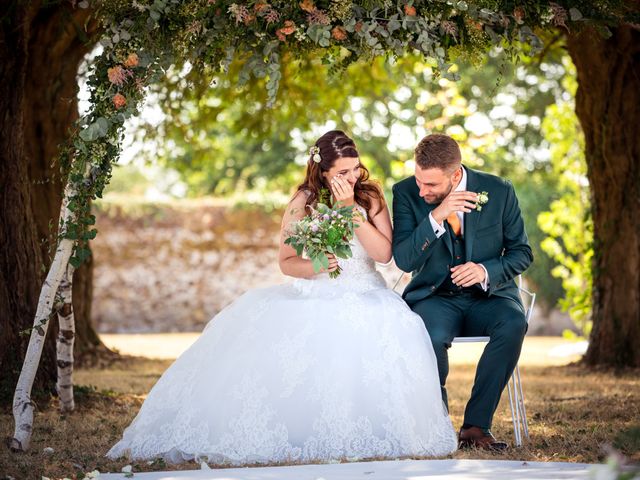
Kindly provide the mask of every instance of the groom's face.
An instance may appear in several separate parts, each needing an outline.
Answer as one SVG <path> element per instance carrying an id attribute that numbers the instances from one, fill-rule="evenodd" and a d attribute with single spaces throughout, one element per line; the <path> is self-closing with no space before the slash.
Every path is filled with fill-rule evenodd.
<path id="1" fill-rule="evenodd" d="M 461 167 L 452 172 L 448 172 L 439 168 L 435 168 L 423 169 L 417 165 L 415 167 L 415 174 L 416 182 L 419 188 L 419 195 L 429 204 L 437 204 L 441 203 L 459 182 L 462 175 Z"/>

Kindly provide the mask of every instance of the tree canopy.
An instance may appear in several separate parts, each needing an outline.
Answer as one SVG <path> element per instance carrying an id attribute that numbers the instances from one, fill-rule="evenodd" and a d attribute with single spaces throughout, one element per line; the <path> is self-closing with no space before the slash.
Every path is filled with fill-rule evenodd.
<path id="1" fill-rule="evenodd" d="M 477 168 L 484 168 L 511 179 L 518 190 L 536 260 L 527 275 L 550 306 L 562 295 L 560 283 L 548 274 L 556 266 L 539 247 L 545 236 L 535 219 L 555 198 L 557 178 L 547 154 L 549 141 L 542 132 L 541 121 L 550 107 L 569 93 L 560 83 L 571 70 L 569 61 L 558 47 L 531 64 L 514 66 L 502 62 L 498 51 L 485 57 L 481 65 L 458 64 L 455 68 L 462 78 L 458 81 L 434 80 L 432 70 L 419 56 L 407 55 L 391 63 L 381 57 L 368 64 L 353 63 L 342 75 L 325 80 L 327 67 L 314 57 L 283 63 L 282 90 L 287 94 L 278 96 L 272 109 L 264 104 L 264 80 L 256 79 L 239 89 L 227 75 L 217 78 L 215 87 L 204 86 L 182 68 L 172 69 L 163 80 L 150 88 L 151 107 L 163 106 L 163 119 L 138 127 L 137 133 L 146 150 L 136 156 L 178 171 L 190 195 L 214 194 L 221 195 L 251 190 L 288 192 L 302 180 L 303 168 L 297 163 L 306 161 L 305 146 L 314 142 L 313 131 L 329 122 L 346 129 L 356 140 L 361 156 L 376 179 L 380 179 L 388 190 L 394 182 L 412 173 L 404 163 L 413 157 L 413 147 L 422 135 L 434 131 L 448 133 L 462 144 L 465 164 Z M 577 128 L 565 141 L 570 142 L 580 133 Z M 130 170 L 116 178 L 130 177 Z"/>
<path id="2" fill-rule="evenodd" d="M 112 165 L 118 158 L 124 120 L 137 113 L 147 85 L 158 81 L 172 64 L 188 61 L 201 78 L 214 78 L 222 72 L 228 73 L 234 61 L 239 62 L 238 80 L 241 85 L 253 78 L 265 78 L 266 105 L 273 106 L 282 77 L 282 58 L 296 59 L 315 51 L 332 73 L 338 73 L 356 61 L 370 61 L 377 57 L 397 58 L 412 50 L 422 55 L 436 74 L 449 79 L 459 79 L 450 62 L 461 59 L 473 61 L 482 57 L 491 46 L 500 45 L 507 59 L 516 60 L 521 55 L 533 55 L 544 47 L 537 32 L 552 29 L 578 29 L 587 24 L 596 25 L 606 36 L 608 23 L 613 25 L 625 15 L 634 15 L 625 10 L 624 2 L 615 1 L 581 4 L 576 3 L 534 2 L 515 7 L 509 2 L 421 1 L 353 1 L 250 2 L 155 0 L 151 2 L 104 2 L 98 5 L 97 16 L 103 23 L 106 34 L 101 41 L 105 51 L 94 60 L 89 80 L 91 109 L 79 122 L 67 148 L 61 156 L 63 169 L 70 172 L 70 209 L 75 215 L 60 229 L 62 237 L 79 241 L 71 261 L 77 267 L 90 253 L 82 244 L 96 235 L 88 205 L 91 198 L 99 197 L 110 177 Z"/>

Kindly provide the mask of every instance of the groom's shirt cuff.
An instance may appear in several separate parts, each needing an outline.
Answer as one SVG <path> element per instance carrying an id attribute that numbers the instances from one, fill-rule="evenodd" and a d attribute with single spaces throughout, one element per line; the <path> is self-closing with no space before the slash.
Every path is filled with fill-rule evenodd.
<path id="1" fill-rule="evenodd" d="M 489 286 L 489 277 L 488 272 L 486 268 L 483 264 L 479 264 L 483 269 L 485 272 L 485 277 L 484 281 L 480 283 L 481 288 L 486 292 L 488 290 Z"/>
<path id="2" fill-rule="evenodd" d="M 443 225 L 437 223 L 430 212 L 429 215 L 429 219 L 434 232 L 438 238 L 443 235 L 446 231 L 446 230 Z"/>

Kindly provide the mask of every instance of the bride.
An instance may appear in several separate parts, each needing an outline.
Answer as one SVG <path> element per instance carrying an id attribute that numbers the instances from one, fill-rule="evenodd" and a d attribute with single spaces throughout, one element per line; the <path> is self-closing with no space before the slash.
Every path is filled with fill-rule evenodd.
<path id="1" fill-rule="evenodd" d="M 297 279 L 291 283 L 248 291 L 216 315 L 206 326 L 197 341 L 174 362 L 152 388 L 134 420 L 124 431 L 123 438 L 106 453 L 111 458 L 150 459 L 160 457 L 171 464 L 193 459 L 234 466 L 259 463 L 302 463 L 418 456 L 445 456 L 456 450 L 457 442 L 453 427 L 441 399 L 436 360 L 428 334 L 420 317 L 412 312 L 398 294 L 386 288 L 384 280 L 375 268 L 375 262 L 387 263 L 391 258 L 391 219 L 381 190 L 368 180 L 368 170 L 361 164 L 354 142 L 342 131 L 334 130 L 319 137 L 309 157 L 305 178 L 285 211 L 281 231 L 279 262 L 282 272 Z M 352 241 L 353 257 L 345 261 L 331 256 L 328 270 L 315 275 L 310 261 L 297 256 L 292 247 L 284 244 L 290 222 L 301 219 L 318 200 L 320 189 L 329 187 L 335 200 L 357 208 L 359 225 Z M 339 266 L 343 269 L 337 279 L 330 279 L 328 273 Z"/>

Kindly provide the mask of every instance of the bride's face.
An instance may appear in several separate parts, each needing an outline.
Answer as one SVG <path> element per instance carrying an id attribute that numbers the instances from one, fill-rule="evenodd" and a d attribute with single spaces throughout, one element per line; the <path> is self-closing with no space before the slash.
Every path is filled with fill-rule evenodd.
<path id="1" fill-rule="evenodd" d="M 358 157 L 345 157 L 337 159 L 332 167 L 327 171 L 322 173 L 325 180 L 325 184 L 329 186 L 330 182 L 334 177 L 339 176 L 344 179 L 353 187 L 354 187 L 359 178 L 361 173 L 360 168 L 360 161 Z"/>

